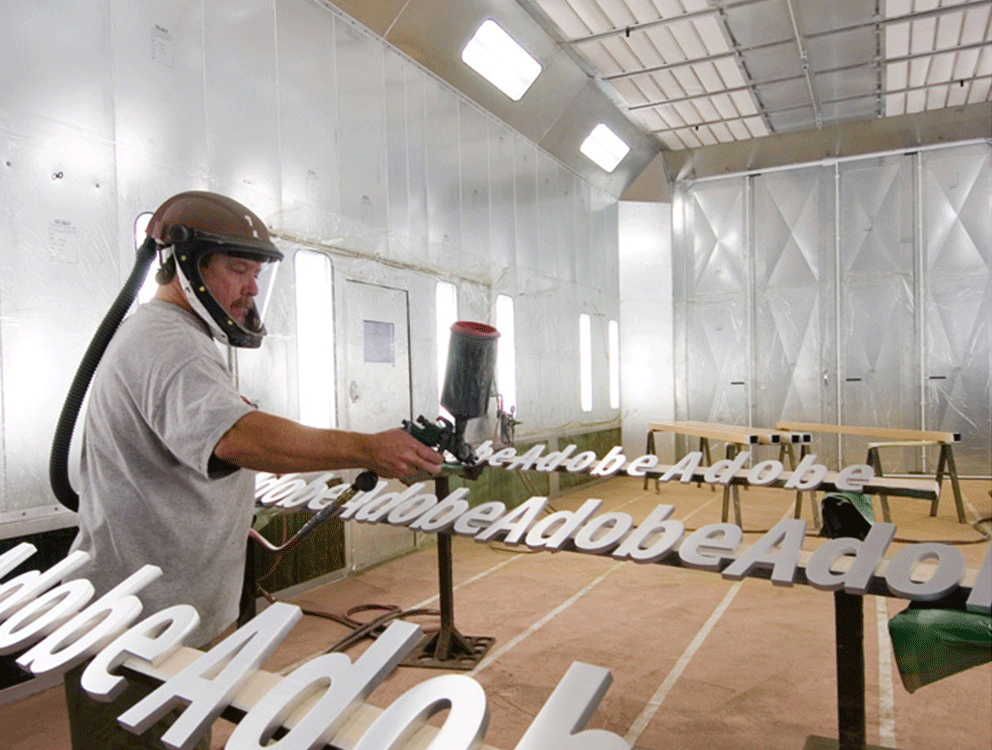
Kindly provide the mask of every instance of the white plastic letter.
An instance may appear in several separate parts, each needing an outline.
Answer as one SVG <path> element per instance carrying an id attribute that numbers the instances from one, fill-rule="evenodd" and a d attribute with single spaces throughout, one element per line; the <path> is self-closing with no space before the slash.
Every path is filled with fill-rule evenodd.
<path id="1" fill-rule="evenodd" d="M 474 536 L 487 526 L 493 523 L 507 511 L 505 505 L 499 501 L 488 501 L 461 514 L 454 522 L 452 530 L 455 534 L 466 536 Z"/>
<path id="2" fill-rule="evenodd" d="M 646 454 L 632 460 L 628 466 L 626 472 L 628 476 L 637 477 L 644 476 L 646 472 L 656 467 L 659 461 L 658 456 L 651 454 Z"/>
<path id="3" fill-rule="evenodd" d="M 77 551 L 72 553 L 44 572 L 34 570 L 28 571 L 0 585 L 0 622 L 26 602 L 44 592 L 76 570 L 91 558 L 86 552 Z M 20 549 L 23 554 L 23 547 L 19 545 L 8 554 Z"/>
<path id="4" fill-rule="evenodd" d="M 887 586 L 894 594 L 914 600 L 931 601 L 940 599 L 957 589 L 965 569 L 964 555 L 957 549 L 947 544 L 935 543 L 920 543 L 905 548 L 895 555 L 886 569 L 885 576 Z M 938 560 L 936 569 L 926 581 L 915 581 L 913 574 L 918 563 L 932 559 Z"/>
<path id="5" fill-rule="evenodd" d="M 837 475 L 835 481 L 835 486 L 841 491 L 863 492 L 863 485 L 875 476 L 873 468 L 866 464 L 855 464 L 842 469 Z"/>
<path id="6" fill-rule="evenodd" d="M 679 548 L 679 558 L 689 567 L 710 570 L 718 570 L 722 560 L 730 556 L 737 550 L 743 538 L 743 532 L 740 527 L 729 523 L 714 523 L 702 527 L 689 535 Z M 718 552 L 726 552 L 731 554 L 720 556 Z"/>
<path id="7" fill-rule="evenodd" d="M 821 484 L 828 471 L 825 465 L 815 463 L 816 455 L 807 453 L 802 459 L 794 471 L 789 474 L 784 484 L 785 489 L 793 489 L 801 491 L 812 490 Z"/>
<path id="8" fill-rule="evenodd" d="M 489 541 L 501 532 L 506 534 L 504 541 L 508 544 L 518 544 L 544 508 L 548 498 L 535 496 L 520 505 L 480 532 L 475 537 L 477 541 Z"/>
<path id="9" fill-rule="evenodd" d="M 662 559 L 668 555 L 684 533 L 684 523 L 678 520 L 670 521 L 666 520 L 675 508 L 671 505 L 658 505 L 648 516 L 623 542 L 617 549 L 612 552 L 612 556 L 620 560 L 629 559 L 641 563 L 651 563 Z M 660 536 L 644 546 L 646 542 L 660 532 Z"/>
<path id="10" fill-rule="evenodd" d="M 44 638 L 83 608 L 92 597 L 95 590 L 92 584 L 86 579 L 76 579 L 52 589 L 23 607 L 0 625 L 0 654 L 7 654 L 19 651 Z"/>
<path id="11" fill-rule="evenodd" d="M 471 750 L 481 746 L 488 723 L 488 711 L 485 694 L 478 682 L 467 676 L 450 674 L 432 678 L 409 689 L 387 707 L 365 732 L 352 750 L 398 750 L 407 746 L 406 741 L 435 714 L 446 709 L 451 709 L 441 728 L 424 750 Z"/>
<path id="12" fill-rule="evenodd" d="M 163 684 L 118 717 L 119 724 L 139 735 L 177 706 L 187 706 L 162 737 L 163 743 L 177 750 L 187 750 L 195 744 L 203 732 L 230 703 L 233 697 L 302 616 L 301 608 L 278 601 Z"/>
<path id="13" fill-rule="evenodd" d="M 553 551 L 560 550 L 562 546 L 584 522 L 588 520 L 602 505 L 602 500 L 589 499 L 576 511 L 565 510 L 557 511 L 542 519 L 531 528 L 525 539 L 525 545 L 533 549 L 545 549 Z"/>
<path id="14" fill-rule="evenodd" d="M 142 603 L 134 594 L 163 573 L 158 566 L 145 565 L 91 604 L 16 660 L 19 666 L 38 675 L 56 671 L 64 671 L 84 661 L 101 649 L 115 638 L 138 618 L 142 609 Z"/>
<path id="15" fill-rule="evenodd" d="M 420 626 L 395 620 L 353 664 L 346 654 L 338 653 L 323 654 L 305 663 L 286 676 L 261 699 L 236 726 L 225 747 L 229 750 L 292 749 L 322 747 L 330 742 L 337 730 L 368 696 L 378 684 L 390 674 L 422 637 Z M 296 721 L 288 733 L 273 744 L 268 742 L 283 720 L 297 709 L 302 702 L 321 692 L 320 696 L 300 719 Z"/>
<path id="16" fill-rule="evenodd" d="M 157 667 L 167 656 L 171 655 L 198 626 L 200 619 L 195 608 L 187 604 L 180 604 L 160 611 L 142 620 L 120 635 L 97 654 L 87 666 L 80 679 L 80 686 L 95 700 L 110 701 L 117 697 L 127 687 L 126 679 L 112 672 L 133 656 L 144 660 Z"/>
<path id="17" fill-rule="evenodd" d="M 704 474 L 703 481 L 710 484 L 729 484 L 733 479 L 737 472 L 741 470 L 750 457 L 750 451 L 741 451 L 732 459 L 723 459 L 716 462 L 709 467 Z"/>
<path id="18" fill-rule="evenodd" d="M 830 540 L 819 547 L 810 557 L 806 566 L 806 576 L 810 585 L 821 590 L 839 590 L 842 586 L 847 593 L 856 594 L 865 594 L 871 578 L 896 532 L 896 525 L 889 523 L 877 523 L 872 525 L 864 541 L 852 538 L 839 538 Z M 846 570 L 835 573 L 833 568 L 837 560 L 842 556 L 854 556 Z"/>
<path id="19" fill-rule="evenodd" d="M 633 526 L 633 519 L 629 514 L 618 512 L 608 512 L 596 517 L 583 526 L 575 536 L 575 542 L 576 548 L 584 552 L 596 554 L 602 554 L 616 546 L 619 542 L 630 530 Z"/>
<path id="20" fill-rule="evenodd" d="M 605 730 L 583 730 L 612 681 L 609 669 L 574 661 L 569 669 L 516 746 L 515 750 L 611 750 L 630 750 L 630 746 L 620 736 Z"/>
<path id="21" fill-rule="evenodd" d="M 434 533 L 444 531 L 451 527 L 458 519 L 464 513 L 470 508 L 464 497 L 469 494 L 469 489 L 464 487 L 457 489 L 442 500 L 435 506 L 420 516 L 417 520 L 410 524 L 410 529 Z"/>
<path id="22" fill-rule="evenodd" d="M 676 474 L 681 474 L 680 481 L 684 483 L 690 483 L 693 479 L 694 472 L 699 468 L 702 458 L 702 453 L 698 451 L 694 451 L 686 454 L 677 464 L 671 467 L 660 477 L 660 481 L 665 482 L 671 481 Z"/>
<path id="23" fill-rule="evenodd" d="M 742 579 L 753 567 L 772 568 L 771 580 L 776 585 L 792 585 L 805 535 L 806 521 L 799 519 L 785 519 L 779 522 L 756 542 L 754 546 L 744 552 L 722 572 L 722 576 L 736 580 Z"/>
<path id="24" fill-rule="evenodd" d="M 622 468 L 626 459 L 622 452 L 620 446 L 614 446 L 596 465 L 589 473 L 594 476 L 608 476 L 614 474 Z"/>
<path id="25" fill-rule="evenodd" d="M 967 600 L 966 607 L 968 611 L 988 613 L 992 612 L 992 544 L 988 549 L 981 568 L 973 585 L 972 591 Z"/>

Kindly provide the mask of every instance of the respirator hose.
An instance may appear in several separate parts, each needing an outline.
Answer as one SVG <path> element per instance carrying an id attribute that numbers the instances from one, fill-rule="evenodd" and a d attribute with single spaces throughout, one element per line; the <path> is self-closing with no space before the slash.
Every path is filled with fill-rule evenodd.
<path id="1" fill-rule="evenodd" d="M 79 496 L 72 488 L 68 471 L 69 449 L 76 422 L 90 382 L 107 346 L 133 302 L 157 253 L 156 241 L 150 237 L 138 249 L 135 264 L 126 282 L 95 333 L 84 355 L 71 384 L 56 427 L 49 461 L 49 478 L 52 489 L 59 502 L 68 509 L 74 512 L 78 510 Z"/>

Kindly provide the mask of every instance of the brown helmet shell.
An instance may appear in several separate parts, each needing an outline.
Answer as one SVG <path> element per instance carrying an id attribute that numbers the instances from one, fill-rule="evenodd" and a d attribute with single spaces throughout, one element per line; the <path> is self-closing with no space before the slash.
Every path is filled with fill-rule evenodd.
<path id="1" fill-rule="evenodd" d="M 256 252 L 268 259 L 281 260 L 283 255 L 273 243 L 268 230 L 264 223 L 256 214 L 239 202 L 220 194 L 204 191 L 187 191 L 170 197 L 155 211 L 146 228 L 146 233 L 161 246 L 173 245 L 176 241 L 174 229 L 182 227 L 212 236 L 232 246 L 243 248 L 250 252 Z"/>

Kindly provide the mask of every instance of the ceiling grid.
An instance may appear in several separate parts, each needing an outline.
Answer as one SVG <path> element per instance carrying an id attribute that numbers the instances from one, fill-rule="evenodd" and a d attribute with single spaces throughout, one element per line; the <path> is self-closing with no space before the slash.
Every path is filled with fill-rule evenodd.
<path id="1" fill-rule="evenodd" d="M 850 0 L 841 4 L 806 0 L 656 0 L 535 0 L 535 4 L 557 25 L 564 43 L 588 62 L 604 83 L 613 87 L 632 118 L 656 138 L 664 150 L 682 150 L 869 119 L 906 114 L 988 101 L 992 76 L 992 2 L 985 0 Z"/>

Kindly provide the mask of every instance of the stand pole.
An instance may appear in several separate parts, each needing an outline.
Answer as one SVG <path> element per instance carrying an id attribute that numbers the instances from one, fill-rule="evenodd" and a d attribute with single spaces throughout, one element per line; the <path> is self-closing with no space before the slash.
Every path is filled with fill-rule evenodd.
<path id="1" fill-rule="evenodd" d="M 835 624 L 839 746 L 840 750 L 860 750 L 865 747 L 866 735 L 864 638 L 863 597 L 838 590 L 834 592 L 835 606 Z"/>
<path id="2" fill-rule="evenodd" d="M 482 658 L 496 639 L 486 636 L 464 636 L 454 627 L 454 610 L 451 536 L 449 532 L 440 532 L 436 535 L 437 545 L 440 612 L 440 626 L 437 633 L 426 637 L 401 665 L 448 669 L 471 670 Z M 442 474 L 435 478 L 435 495 L 439 501 L 448 496 L 450 489 L 449 476 Z"/>

